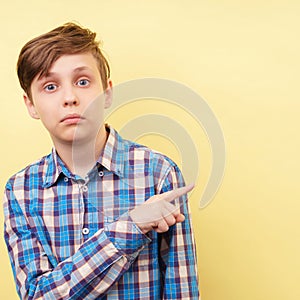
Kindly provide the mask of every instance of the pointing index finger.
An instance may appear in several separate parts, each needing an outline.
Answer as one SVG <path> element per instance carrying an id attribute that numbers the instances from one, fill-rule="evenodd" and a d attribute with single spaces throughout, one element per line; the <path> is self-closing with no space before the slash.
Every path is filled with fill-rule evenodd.
<path id="1" fill-rule="evenodd" d="M 162 194 L 161 195 L 163 200 L 170 202 L 183 195 L 186 194 L 194 188 L 194 184 L 189 184 L 189 185 L 175 189 L 171 191 L 166 192 Z"/>

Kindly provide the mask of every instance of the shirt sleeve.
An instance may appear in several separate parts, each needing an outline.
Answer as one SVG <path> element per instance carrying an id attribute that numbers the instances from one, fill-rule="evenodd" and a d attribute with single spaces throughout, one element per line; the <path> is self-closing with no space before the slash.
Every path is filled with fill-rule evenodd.
<path id="1" fill-rule="evenodd" d="M 185 221 L 170 227 L 169 231 L 160 235 L 160 260 L 164 284 L 162 299 L 199 299 L 200 295 L 198 285 L 196 250 L 195 242 L 193 234 L 190 211 L 187 196 L 185 195 L 176 200 L 176 205 L 180 206 L 181 213 L 185 215 Z M 161 185 L 160 192 L 165 192 L 185 185 L 180 169 L 174 164 L 167 173 Z"/>
<path id="2" fill-rule="evenodd" d="M 92 237 L 82 244 L 78 250 L 71 256 L 58 264 L 54 264 L 45 247 L 41 244 L 34 231 L 30 226 L 26 217 L 15 196 L 11 185 L 7 183 L 4 199 L 5 231 L 5 238 L 16 283 L 18 293 L 21 299 L 83 299 L 87 294 L 89 299 L 100 299 L 118 279 L 126 272 L 140 252 L 151 240 L 141 232 L 128 216 L 124 216 L 104 229 L 99 230 Z"/>

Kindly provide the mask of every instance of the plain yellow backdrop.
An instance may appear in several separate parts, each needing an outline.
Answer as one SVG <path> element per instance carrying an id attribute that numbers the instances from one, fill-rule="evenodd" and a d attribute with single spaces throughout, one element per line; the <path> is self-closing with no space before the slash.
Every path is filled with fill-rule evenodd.
<path id="1" fill-rule="evenodd" d="M 300 150 L 299 121 L 300 20 L 300 2 L 291 0 L 277 0 L 171 1 L 115 1 L 75 1 L 10 0 L 1 5 L 0 14 L 1 38 L 0 72 L 1 95 L 1 171 L 0 182 L 2 190 L 8 177 L 28 164 L 50 151 L 51 144 L 47 134 L 39 122 L 30 119 L 22 102 L 22 94 L 15 72 L 16 59 L 23 44 L 33 37 L 68 21 L 76 21 L 94 30 L 103 41 L 112 69 L 112 79 L 115 84 L 128 80 L 146 77 L 158 77 L 170 79 L 186 84 L 206 99 L 221 124 L 226 142 L 226 171 L 222 185 L 213 201 L 204 209 L 198 210 L 200 192 L 193 193 L 191 200 L 194 227 L 196 235 L 202 300 L 300 300 L 299 280 L 300 276 L 300 217 L 299 154 Z M 6 300 L 17 299 L 11 269 L 2 237 L 0 247 L 0 298 Z M 147 135 L 138 140 L 160 149 L 174 158 L 180 160 L 180 150 L 163 137 Z M 211 160 L 206 140 L 202 137 L 203 147 L 197 147 L 201 160 L 199 186 L 204 186 Z M 192 133 L 194 128 L 180 120 L 181 125 Z M 0 228 L 3 233 L 3 214 L 1 206 Z M 117 119 L 113 125 L 120 126 Z"/>

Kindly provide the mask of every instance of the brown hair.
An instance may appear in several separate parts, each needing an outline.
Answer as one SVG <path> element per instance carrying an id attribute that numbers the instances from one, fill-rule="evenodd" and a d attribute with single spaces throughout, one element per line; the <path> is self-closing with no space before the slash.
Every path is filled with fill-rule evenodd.
<path id="1" fill-rule="evenodd" d="M 95 40 L 96 34 L 88 29 L 80 27 L 80 26 L 74 23 L 67 23 L 33 39 L 25 44 L 20 53 L 17 65 L 17 72 L 21 87 L 32 101 L 30 86 L 37 75 L 40 78 L 47 74 L 55 61 L 63 55 L 70 54 L 75 54 L 87 52 L 91 52 L 98 62 L 99 70 L 104 90 L 107 88 L 107 80 L 110 76 L 110 68 L 108 62 L 102 53 L 99 47 L 99 42 Z"/>

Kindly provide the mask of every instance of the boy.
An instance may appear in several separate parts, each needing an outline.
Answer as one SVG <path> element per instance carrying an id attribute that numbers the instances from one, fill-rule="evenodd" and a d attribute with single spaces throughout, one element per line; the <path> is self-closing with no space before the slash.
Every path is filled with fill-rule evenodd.
<path id="1" fill-rule="evenodd" d="M 197 278 L 195 248 L 185 195 L 193 186 L 184 187 L 183 177 L 178 168 L 170 159 L 143 146 L 122 139 L 114 129 L 103 122 L 103 112 L 112 102 L 112 86 L 108 64 L 95 40 L 95 33 L 72 23 L 68 23 L 28 42 L 21 51 L 17 66 L 20 83 L 25 93 L 24 100 L 31 117 L 42 121 L 50 135 L 54 146 L 51 153 L 11 177 L 6 186 L 4 201 L 5 227 L 5 237 L 19 296 L 23 299 L 199 299 Z M 170 202 L 179 197 L 180 208 Z"/>

